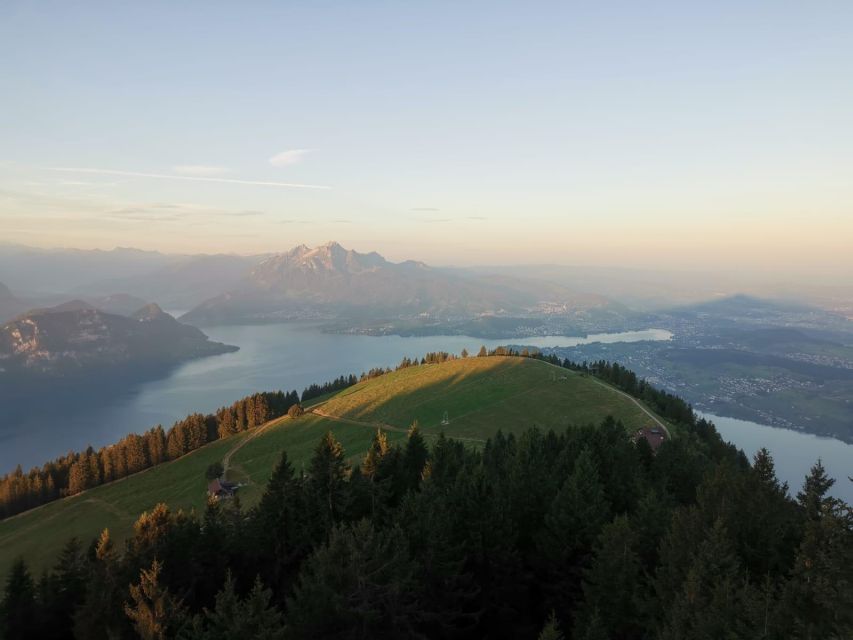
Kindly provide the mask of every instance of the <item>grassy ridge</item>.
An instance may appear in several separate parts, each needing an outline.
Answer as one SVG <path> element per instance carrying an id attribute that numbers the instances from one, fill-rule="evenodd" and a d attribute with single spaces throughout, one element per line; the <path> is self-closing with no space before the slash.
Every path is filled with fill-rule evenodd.
<path id="1" fill-rule="evenodd" d="M 426 433 L 443 431 L 449 436 L 486 439 L 500 430 L 520 433 L 534 424 L 544 428 L 562 429 L 571 424 L 597 424 L 609 414 L 632 429 L 652 423 L 637 405 L 591 378 L 532 359 L 501 357 L 488 357 L 451 361 L 446 363 L 408 368 L 344 390 L 326 403 L 322 410 L 335 416 L 405 427 L 416 418 Z M 446 410 L 451 424 L 440 425 Z"/>
<path id="2" fill-rule="evenodd" d="M 378 423 L 391 426 L 388 435 L 391 442 L 404 440 L 406 428 L 417 418 L 425 434 L 434 436 L 443 430 L 448 436 L 483 441 L 498 431 L 517 432 L 531 426 L 560 429 L 570 424 L 596 423 L 611 414 L 631 428 L 649 424 L 650 420 L 633 402 L 590 378 L 529 359 L 492 357 L 466 359 L 405 369 L 363 382 L 330 397 L 320 409 L 335 418 L 309 414 L 297 420 L 279 419 L 262 428 L 213 443 L 175 461 L 0 522 L 0 581 L 5 576 L 15 557 L 23 555 L 35 572 L 52 565 L 64 542 L 73 535 L 87 542 L 107 526 L 117 541 L 128 537 L 139 514 L 162 501 L 174 508 L 203 508 L 206 498 L 205 468 L 242 444 L 230 459 L 229 476 L 249 483 L 240 493 L 242 503 L 247 506 L 257 501 L 282 451 L 286 449 L 296 470 L 308 461 L 321 435 L 331 429 L 355 462 L 366 451 Z M 440 425 L 445 411 L 449 413 L 450 425 Z"/>

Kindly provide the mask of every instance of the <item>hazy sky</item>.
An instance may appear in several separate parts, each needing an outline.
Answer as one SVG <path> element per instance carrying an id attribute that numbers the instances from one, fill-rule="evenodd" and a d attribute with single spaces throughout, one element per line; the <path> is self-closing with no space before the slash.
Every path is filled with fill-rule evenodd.
<path id="1" fill-rule="evenodd" d="M 335 239 L 360 250 L 378 250 L 393 259 L 415 258 L 438 264 L 549 262 L 655 266 L 720 265 L 767 269 L 853 270 L 853 1 L 834 2 L 458 2 L 17 2 L 0 2 L 0 240 L 36 245 L 90 247 L 134 246 L 172 251 L 261 252 Z"/>

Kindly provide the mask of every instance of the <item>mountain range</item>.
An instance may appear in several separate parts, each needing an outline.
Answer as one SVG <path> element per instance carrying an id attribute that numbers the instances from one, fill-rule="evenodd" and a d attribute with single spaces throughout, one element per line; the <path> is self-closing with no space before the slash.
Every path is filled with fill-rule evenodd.
<path id="1" fill-rule="evenodd" d="M 207 300 L 183 316 L 182 320 L 201 325 L 227 323 L 262 322 L 316 318 L 343 318 L 377 320 L 400 318 L 427 317 L 449 320 L 487 315 L 536 314 L 560 313 L 569 315 L 597 311 L 622 311 L 622 306 L 595 294 L 580 294 L 560 285 L 505 275 L 497 276 L 460 273 L 453 270 L 434 268 L 417 261 L 390 262 L 376 252 L 362 253 L 346 249 L 335 241 L 313 248 L 301 245 L 286 252 L 267 257 L 254 267 L 233 289 Z"/>

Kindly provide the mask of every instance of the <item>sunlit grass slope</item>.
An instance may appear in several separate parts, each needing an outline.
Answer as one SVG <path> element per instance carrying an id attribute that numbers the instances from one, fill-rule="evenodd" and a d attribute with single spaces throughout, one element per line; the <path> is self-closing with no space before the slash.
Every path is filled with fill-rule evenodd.
<path id="1" fill-rule="evenodd" d="M 342 391 L 321 407 L 325 413 L 337 417 L 407 427 L 415 418 L 426 433 L 443 431 L 449 436 L 486 439 L 499 430 L 518 433 L 534 425 L 544 428 L 562 429 L 569 425 L 597 424 L 610 414 L 630 428 L 639 428 L 652 422 L 634 402 L 593 378 L 557 368 L 537 360 L 513 357 L 467 358 L 466 359 L 404 369 Z M 441 425 L 446 411 L 450 424 Z"/>
<path id="2" fill-rule="evenodd" d="M 222 458 L 226 452 L 248 434 L 240 434 L 227 440 L 217 441 L 173 462 L 157 466 L 119 481 L 98 487 L 68 499 L 57 501 L 0 522 L 0 579 L 4 576 L 16 557 L 23 556 L 34 571 L 50 566 L 67 539 L 75 535 L 86 544 L 104 528 L 109 528 L 117 539 L 122 539 L 131 532 L 133 523 L 141 512 L 160 502 L 165 502 L 174 508 L 199 508 L 205 504 L 206 481 L 204 473 L 208 465 Z"/>
<path id="3" fill-rule="evenodd" d="M 321 435 L 331 429 L 354 462 L 367 450 L 377 425 L 386 425 L 390 442 L 402 441 L 412 420 L 418 420 L 425 434 L 433 437 L 443 431 L 450 437 L 465 438 L 475 446 L 500 430 L 518 433 L 532 426 L 561 429 L 571 424 L 597 423 L 610 414 L 632 429 L 651 423 L 649 418 L 629 399 L 593 379 L 528 359 L 492 357 L 467 359 L 409 368 L 358 384 L 331 397 L 317 409 L 331 417 L 308 414 L 296 420 L 280 419 L 255 432 L 244 433 L 209 445 L 178 460 L 0 522 L 0 581 L 4 578 L 15 557 L 23 555 L 35 573 L 52 565 L 65 541 L 73 535 L 87 543 L 107 526 L 116 540 L 127 538 L 138 515 L 162 501 L 174 509 L 203 509 L 206 498 L 205 468 L 230 453 L 229 477 L 249 484 L 239 491 L 243 506 L 255 504 L 283 450 L 287 450 L 292 463 L 297 470 L 307 463 Z M 446 411 L 450 424 L 441 424 Z"/>

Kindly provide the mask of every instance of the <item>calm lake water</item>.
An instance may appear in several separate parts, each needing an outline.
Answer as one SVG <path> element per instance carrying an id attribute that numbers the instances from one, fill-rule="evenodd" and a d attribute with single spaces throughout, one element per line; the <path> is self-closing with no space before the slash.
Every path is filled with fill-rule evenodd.
<path id="1" fill-rule="evenodd" d="M 217 327 L 204 330 L 213 340 L 239 346 L 241 351 L 192 361 L 176 368 L 156 380 L 101 387 L 53 402 L 29 403 L 25 410 L 0 422 L 0 474 L 20 463 L 25 469 L 73 449 L 110 444 L 130 432 L 140 432 L 160 423 L 168 427 L 177 419 L 195 411 L 208 412 L 258 390 L 301 390 L 313 382 L 325 382 L 342 374 L 359 373 L 373 367 L 395 366 L 404 356 L 419 357 L 430 351 L 460 352 L 464 348 L 475 354 L 483 344 L 489 349 L 510 343 L 541 347 L 573 346 L 591 342 L 633 342 L 645 340 L 670 340 L 671 333 L 657 329 L 624 333 L 591 335 L 584 338 L 557 336 L 507 340 L 486 340 L 464 336 L 380 337 L 323 333 L 311 325 L 284 324 L 274 325 Z M 808 440 L 812 436 L 738 421 L 744 428 L 730 428 L 726 418 L 714 418 L 724 436 L 750 453 L 763 444 L 773 451 L 781 477 L 797 487 L 809 466 L 820 455 L 834 476 L 852 475 L 853 448 L 836 440 L 816 438 L 806 446 L 796 439 Z"/>
<path id="2" fill-rule="evenodd" d="M 791 494 L 795 496 L 802 486 L 804 479 L 819 457 L 829 476 L 837 480 L 830 493 L 853 505 L 853 483 L 847 478 L 853 475 L 853 446 L 836 439 L 820 437 L 810 434 L 758 424 L 754 422 L 702 413 L 705 418 L 714 422 L 722 437 L 738 446 L 751 458 L 759 448 L 767 447 L 774 459 L 778 479 L 788 482 Z"/>

